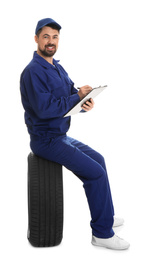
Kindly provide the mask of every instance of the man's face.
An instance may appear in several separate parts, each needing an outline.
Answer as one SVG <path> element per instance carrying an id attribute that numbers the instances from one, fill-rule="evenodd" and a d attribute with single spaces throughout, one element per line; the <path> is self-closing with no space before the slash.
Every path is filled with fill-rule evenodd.
<path id="1" fill-rule="evenodd" d="M 35 40 L 38 45 L 38 50 L 41 54 L 42 56 L 47 57 L 52 57 L 56 52 L 58 48 L 59 37 L 59 33 L 58 30 L 50 28 L 51 27 L 45 26 L 42 29 L 38 37 L 36 34 L 35 39 Z"/>

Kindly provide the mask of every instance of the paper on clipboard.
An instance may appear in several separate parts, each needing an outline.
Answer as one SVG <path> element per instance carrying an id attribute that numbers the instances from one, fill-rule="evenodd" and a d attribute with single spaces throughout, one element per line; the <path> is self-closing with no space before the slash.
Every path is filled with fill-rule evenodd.
<path id="1" fill-rule="evenodd" d="M 63 116 L 65 117 L 70 116 L 78 113 L 83 109 L 81 108 L 84 103 L 91 98 L 94 98 L 104 90 L 107 86 L 107 85 L 103 86 L 100 86 L 96 88 L 94 88 L 81 100 L 80 101 L 80 102 L 73 107 L 68 113 Z"/>

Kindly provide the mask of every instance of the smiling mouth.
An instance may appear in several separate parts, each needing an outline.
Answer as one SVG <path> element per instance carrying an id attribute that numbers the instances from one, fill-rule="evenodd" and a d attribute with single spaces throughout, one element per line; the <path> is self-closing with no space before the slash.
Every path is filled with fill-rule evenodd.
<path id="1" fill-rule="evenodd" d="M 50 51 L 54 50 L 55 48 L 55 46 L 46 46 L 46 49 Z"/>

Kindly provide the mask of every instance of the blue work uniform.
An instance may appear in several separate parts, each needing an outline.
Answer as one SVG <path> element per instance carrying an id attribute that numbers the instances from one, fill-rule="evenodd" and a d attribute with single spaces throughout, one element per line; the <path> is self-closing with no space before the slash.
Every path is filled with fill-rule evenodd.
<path id="1" fill-rule="evenodd" d="M 104 159 L 102 155 L 86 145 L 66 135 L 68 130 L 69 130 L 71 117 L 63 117 L 70 109 L 80 101 L 77 89 L 74 88 L 74 84 L 58 61 L 53 58 L 53 65 L 49 63 L 35 52 L 33 58 L 21 74 L 20 86 L 22 102 L 25 112 L 25 121 L 30 137 L 30 146 L 32 151 L 37 155 L 48 160 L 57 162 L 73 172 L 83 183 L 89 206 L 92 220 L 91 221 L 92 234 L 97 237 L 102 238 L 108 238 L 114 235 L 113 228 L 112 230 L 114 211 L 111 193 Z"/>

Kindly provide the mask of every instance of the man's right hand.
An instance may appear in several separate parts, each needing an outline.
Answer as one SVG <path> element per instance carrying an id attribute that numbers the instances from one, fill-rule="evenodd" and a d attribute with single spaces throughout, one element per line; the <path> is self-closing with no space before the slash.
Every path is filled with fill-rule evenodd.
<path id="1" fill-rule="evenodd" d="M 84 98 L 92 89 L 93 88 L 88 85 L 84 85 L 86 86 L 81 87 L 79 91 L 78 90 L 78 94 L 80 98 L 80 100 Z"/>

